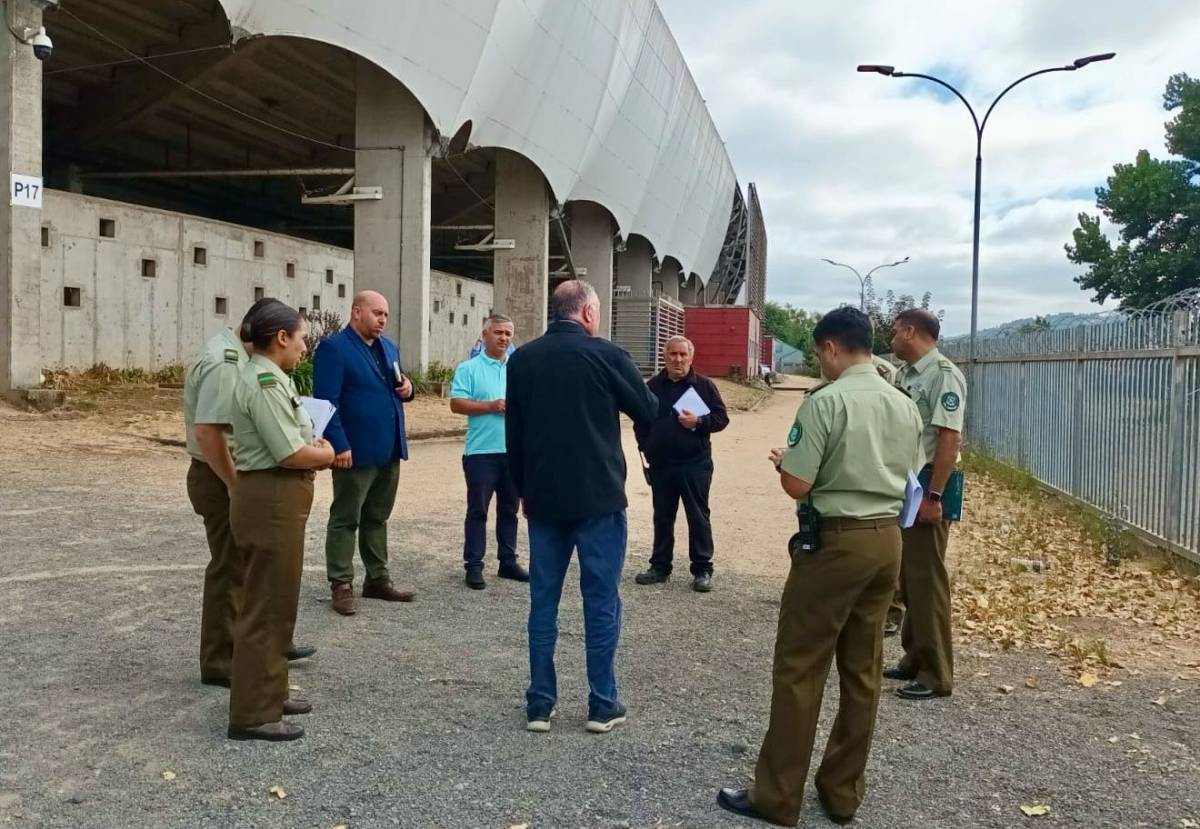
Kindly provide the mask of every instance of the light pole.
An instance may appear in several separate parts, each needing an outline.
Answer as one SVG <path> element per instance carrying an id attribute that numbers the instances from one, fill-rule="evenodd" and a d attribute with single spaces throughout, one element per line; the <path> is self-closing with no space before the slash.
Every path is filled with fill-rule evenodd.
<path id="1" fill-rule="evenodd" d="M 974 122 L 977 144 L 975 167 L 974 215 L 970 338 L 969 353 L 969 386 L 974 392 L 977 329 L 978 321 L 978 300 L 982 150 L 983 133 L 992 112 L 999 101 L 1016 86 L 1031 78 L 1048 73 L 1064 71 L 1075 71 L 1095 62 L 1106 61 L 1115 57 L 1114 51 L 1080 58 L 1067 65 L 1034 71 L 1018 79 L 1005 88 L 992 102 L 985 113 L 983 120 L 979 120 L 974 109 L 962 94 L 947 82 L 929 75 L 899 71 L 889 65 L 864 64 L 857 67 L 857 72 L 874 73 L 895 78 L 910 77 L 923 79 L 936 83 L 953 93 L 967 108 Z"/>
<path id="2" fill-rule="evenodd" d="M 907 263 L 910 257 L 906 256 L 901 260 L 877 266 L 869 271 L 865 276 L 861 275 L 858 270 L 849 265 L 831 260 L 826 258 L 820 260 L 834 266 L 846 268 L 852 272 L 858 279 L 860 283 L 860 310 L 865 311 L 865 288 L 866 282 L 875 271 L 885 268 L 894 267 Z"/>

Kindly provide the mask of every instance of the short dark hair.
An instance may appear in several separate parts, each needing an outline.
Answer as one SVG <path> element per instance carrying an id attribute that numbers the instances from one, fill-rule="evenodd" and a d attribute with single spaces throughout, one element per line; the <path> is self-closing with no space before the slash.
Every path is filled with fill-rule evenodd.
<path id="1" fill-rule="evenodd" d="M 255 303 L 244 319 L 241 328 L 240 337 L 242 341 L 252 343 L 256 350 L 265 350 L 281 330 L 291 335 L 299 331 L 303 323 L 303 316 L 295 309 L 276 299 L 268 298 Z"/>
<path id="2" fill-rule="evenodd" d="M 564 321 L 579 313 L 594 299 L 599 297 L 590 282 L 576 279 L 564 282 L 556 288 L 551 298 L 550 309 L 552 321 Z"/>
<path id="3" fill-rule="evenodd" d="M 895 318 L 893 327 L 897 324 L 909 325 L 927 335 L 936 342 L 940 336 L 940 321 L 937 316 L 927 310 L 918 308 L 912 308 L 900 312 Z"/>
<path id="4" fill-rule="evenodd" d="M 859 309 L 849 306 L 843 306 L 833 310 L 823 316 L 813 330 L 813 342 L 819 346 L 829 340 L 837 342 L 839 346 L 849 351 L 859 353 L 871 353 L 873 341 L 872 323 L 869 317 Z"/>

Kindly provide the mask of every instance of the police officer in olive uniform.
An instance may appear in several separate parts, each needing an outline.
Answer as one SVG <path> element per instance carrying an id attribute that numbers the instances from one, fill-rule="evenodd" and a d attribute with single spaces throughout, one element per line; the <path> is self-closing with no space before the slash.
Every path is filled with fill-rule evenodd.
<path id="1" fill-rule="evenodd" d="M 819 530 L 813 534 L 798 533 L 791 545 L 791 568 L 782 596 L 774 661 L 770 725 L 758 759 L 752 788 L 720 790 L 717 803 L 726 810 L 783 825 L 797 824 L 826 680 L 831 662 L 836 658 L 840 684 L 839 709 L 815 783 L 820 801 L 831 820 L 849 822 L 859 807 L 865 791 L 864 776 L 880 693 L 884 618 L 895 588 L 900 563 L 901 539 L 898 523 L 907 477 L 919 461 L 920 416 L 911 400 L 880 377 L 870 361 L 871 328 L 869 319 L 858 309 L 846 307 L 829 312 L 816 326 L 813 337 L 824 373 L 833 381 L 813 391 L 801 406 L 788 437 L 788 449 L 772 451 L 783 489 L 805 509 L 819 513 Z"/>
<path id="2" fill-rule="evenodd" d="M 285 652 L 294 630 L 301 578 L 305 527 L 313 499 L 315 470 L 330 467 L 335 454 L 327 440 L 312 441 L 311 422 L 288 375 L 305 353 L 305 323 L 298 312 L 276 301 L 259 307 L 243 324 L 242 339 L 252 343 L 255 351 L 241 372 L 234 393 L 232 420 L 236 453 L 237 478 L 230 509 L 231 528 L 245 563 L 243 598 L 235 629 L 228 737 L 232 739 L 293 740 L 303 736 L 303 728 L 283 720 L 281 715 L 309 713 L 311 706 L 304 700 L 288 700 L 288 670 Z"/>
<path id="3" fill-rule="evenodd" d="M 885 672 L 886 678 L 908 682 L 896 691 L 904 699 L 924 700 L 951 695 L 953 684 L 950 583 L 945 561 L 950 524 L 942 518 L 942 494 L 958 462 L 966 403 L 966 385 L 962 374 L 952 361 L 940 354 L 936 346 L 940 333 L 940 321 L 930 312 L 915 308 L 899 314 L 894 323 L 893 350 L 906 363 L 899 372 L 897 383 L 914 400 L 922 417 L 921 454 L 929 483 L 915 526 L 903 531 L 903 559 L 901 571 L 901 589 L 908 604 L 900 636 L 905 655 L 897 666 Z"/>
<path id="4" fill-rule="evenodd" d="M 187 492 L 195 512 L 203 518 L 210 552 L 210 562 L 205 571 L 202 605 L 200 663 L 202 684 L 229 687 L 233 646 L 233 631 L 242 587 L 242 565 L 229 524 L 230 494 L 236 473 L 229 442 L 233 393 L 241 369 L 248 359 L 247 346 L 230 329 L 223 329 L 208 341 L 187 371 L 184 389 L 184 413 L 187 450 L 192 459 L 187 476 Z M 304 658 L 315 653 L 315 648 L 292 645 L 288 652 L 288 659 Z M 252 312 L 268 300 L 261 300 L 250 308 Z"/>

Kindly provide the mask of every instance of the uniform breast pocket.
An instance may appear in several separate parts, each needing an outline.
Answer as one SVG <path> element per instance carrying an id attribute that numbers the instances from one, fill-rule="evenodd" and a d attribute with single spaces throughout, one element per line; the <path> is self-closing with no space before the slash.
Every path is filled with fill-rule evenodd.
<path id="1" fill-rule="evenodd" d="M 932 415 L 932 410 L 929 404 L 928 396 L 924 390 L 918 387 L 908 387 L 907 390 L 911 398 L 916 405 L 924 421 L 928 422 Z"/>

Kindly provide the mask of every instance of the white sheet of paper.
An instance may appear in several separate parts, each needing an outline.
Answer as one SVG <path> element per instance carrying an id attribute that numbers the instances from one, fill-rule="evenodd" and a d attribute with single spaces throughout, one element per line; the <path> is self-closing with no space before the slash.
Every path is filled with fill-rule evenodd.
<path id="1" fill-rule="evenodd" d="M 313 439 L 322 438 L 324 431 L 328 425 L 336 409 L 330 402 L 325 400 L 302 396 L 300 400 L 303 408 L 308 415 L 312 424 Z"/>
<path id="2" fill-rule="evenodd" d="M 709 414 L 711 410 L 699 396 L 694 387 L 691 387 L 685 392 L 674 405 L 673 409 L 680 414 L 685 410 L 699 417 L 701 417 Z"/>
<path id="3" fill-rule="evenodd" d="M 910 471 L 906 483 L 905 496 L 900 518 L 900 527 L 905 528 L 910 528 L 915 525 L 917 516 L 923 497 L 923 489 L 914 473 Z"/>

